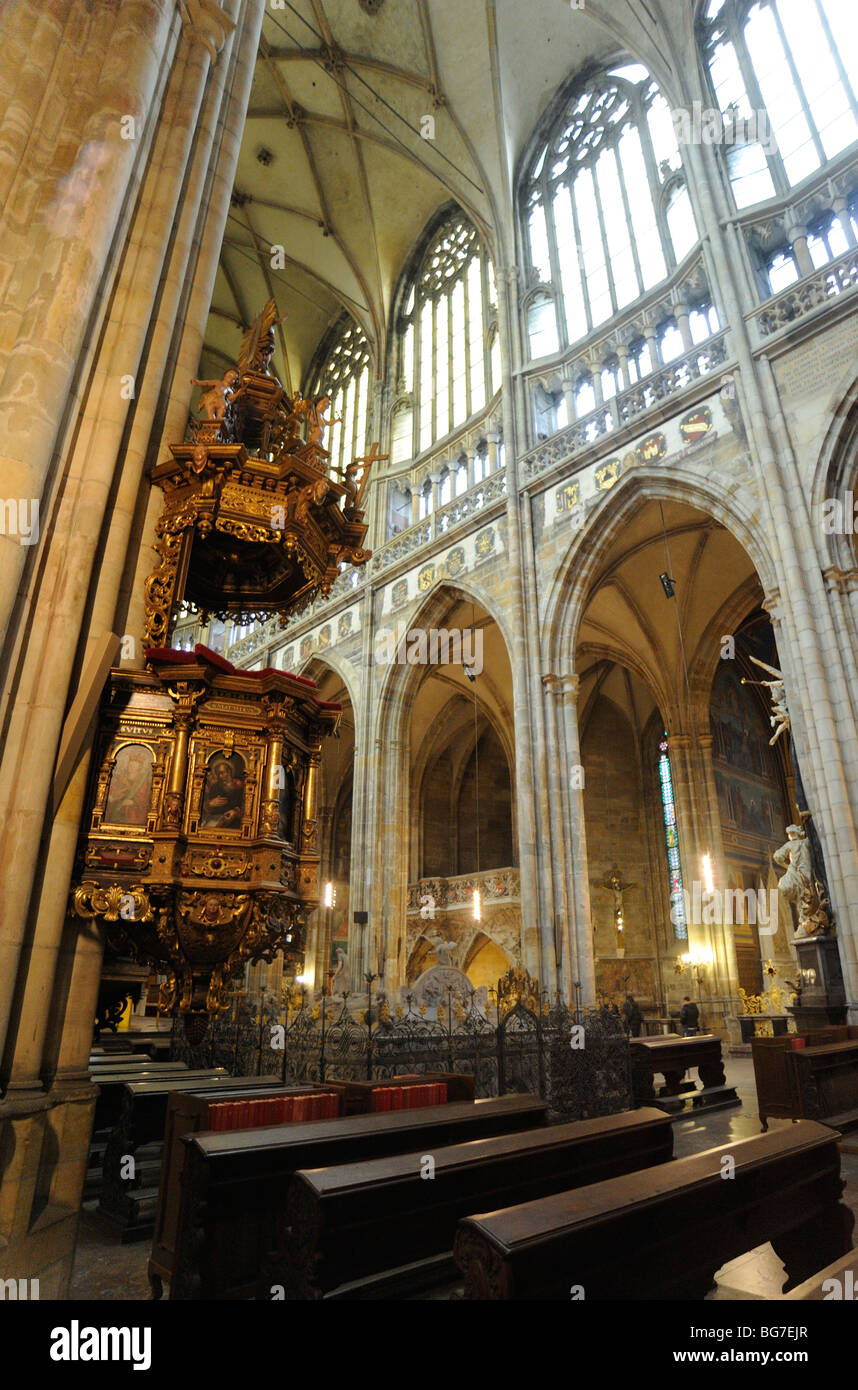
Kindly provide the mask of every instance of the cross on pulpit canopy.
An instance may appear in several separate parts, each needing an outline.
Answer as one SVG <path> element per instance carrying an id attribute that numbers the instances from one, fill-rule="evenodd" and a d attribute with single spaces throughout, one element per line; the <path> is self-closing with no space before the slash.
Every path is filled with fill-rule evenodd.
<path id="1" fill-rule="evenodd" d="M 379 453 L 379 443 L 373 441 L 366 455 L 355 459 L 345 470 L 345 478 L 346 486 L 356 487 L 356 492 L 352 502 L 352 507 L 359 508 L 368 480 L 371 467 L 373 463 L 387 460 L 389 455 Z M 360 477 L 358 474 L 361 464 Z"/>

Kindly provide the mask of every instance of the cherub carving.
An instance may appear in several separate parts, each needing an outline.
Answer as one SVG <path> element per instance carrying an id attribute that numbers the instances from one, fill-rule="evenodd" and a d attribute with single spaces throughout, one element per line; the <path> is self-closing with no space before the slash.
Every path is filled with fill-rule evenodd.
<path id="1" fill-rule="evenodd" d="M 336 417 L 330 421 L 325 418 L 326 412 L 330 409 L 331 402 L 328 395 L 316 398 L 305 398 L 297 399 L 293 404 L 293 409 L 296 414 L 303 416 L 307 423 L 307 443 L 319 447 L 319 442 L 324 432 L 329 426 L 340 422 L 341 417 Z"/>
<path id="2" fill-rule="evenodd" d="M 191 379 L 191 384 L 206 388 L 198 404 L 197 409 L 207 421 L 222 422 L 226 411 L 234 396 L 239 374 L 237 370 L 229 369 L 221 380 L 207 380 Z"/>

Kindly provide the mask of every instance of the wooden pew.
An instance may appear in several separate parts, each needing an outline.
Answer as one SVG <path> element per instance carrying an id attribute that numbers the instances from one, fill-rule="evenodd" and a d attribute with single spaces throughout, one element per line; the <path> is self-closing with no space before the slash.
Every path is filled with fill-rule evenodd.
<path id="1" fill-rule="evenodd" d="M 99 1193 L 99 1213 L 118 1230 L 123 1243 L 146 1239 L 152 1235 L 158 1198 L 161 1160 L 168 1101 L 172 1094 L 216 1087 L 222 1092 L 221 1099 L 228 1099 L 233 1090 L 252 1090 L 259 1094 L 267 1094 L 281 1085 L 275 1078 L 231 1078 L 222 1067 L 208 1070 L 189 1071 L 171 1076 L 126 1080 L 119 1085 L 114 1122 L 105 1141 L 102 1164 L 102 1181 Z M 134 1177 L 123 1176 L 129 1157 L 134 1159 Z"/>
<path id="2" fill-rule="evenodd" d="M 147 1273 L 153 1298 L 160 1299 L 164 1282 L 172 1277 L 182 1186 L 182 1179 L 187 1147 L 182 1141 L 184 1136 L 211 1130 L 209 1120 L 211 1106 L 225 1100 L 236 1100 L 303 1094 L 330 1090 L 327 1085 L 298 1084 L 287 1086 L 278 1083 L 269 1090 L 259 1078 L 233 1078 L 233 1089 L 215 1086 L 196 1089 L 190 1092 L 174 1091 L 168 1096 L 157 1206 L 154 1224 L 152 1250 L 148 1264 Z"/>
<path id="3" fill-rule="evenodd" d="M 630 1039 L 633 1096 L 637 1105 L 659 1105 L 675 1114 L 685 1108 L 685 1100 L 690 1098 L 694 1109 L 712 1109 L 741 1104 L 734 1088 L 727 1086 L 722 1057 L 721 1039 L 715 1034 L 700 1034 L 690 1037 L 669 1036 Z M 691 1087 L 683 1092 L 683 1078 L 685 1071 L 697 1068 L 701 1085 L 699 1089 Z M 656 1097 L 654 1079 L 657 1072 L 663 1075 L 665 1083 Z"/>
<path id="4" fill-rule="evenodd" d="M 532 1096 L 507 1096 L 426 1108 L 224 1134 L 213 1133 L 183 1137 L 187 1146 L 170 1299 L 254 1298 L 260 1271 L 270 1246 L 272 1230 L 283 1212 L 291 1176 L 298 1170 L 375 1158 L 419 1149 L 428 1154 L 445 1145 L 544 1126 L 548 1103 Z"/>
<path id="5" fill-rule="evenodd" d="M 100 1088 L 95 1110 L 93 1132 L 113 1129 L 119 1119 L 125 1086 L 129 1084 L 150 1085 L 156 1086 L 170 1082 L 195 1081 L 208 1081 L 227 1076 L 226 1070 L 222 1067 L 191 1070 L 185 1067 L 180 1070 L 151 1069 L 100 1073 L 91 1078 Z"/>
<path id="6" fill-rule="evenodd" d="M 712 1286 L 716 1272 L 724 1263 L 768 1241 L 785 1264 L 790 1289 L 850 1250 L 854 1214 L 840 1200 L 843 1189 L 836 1133 L 814 1122 L 802 1121 L 792 1127 L 738 1141 L 655 1168 L 461 1221 L 453 1252 L 465 1279 L 466 1299 L 569 1300 L 580 1287 L 586 1300 L 703 1299 Z M 734 1177 L 725 1176 L 724 1158 L 735 1160 Z"/>
<path id="7" fill-rule="evenodd" d="M 858 1301 L 858 1248 L 854 1248 L 841 1258 L 782 1296 L 785 1300 L 802 1301 Z"/>
<path id="8" fill-rule="evenodd" d="M 148 1275 L 153 1298 L 160 1299 L 164 1282 L 172 1277 L 183 1168 L 187 1147 L 180 1141 L 184 1135 L 210 1130 L 209 1111 L 212 1104 L 225 1098 L 222 1091 L 212 1089 L 172 1093 L 168 1098 L 158 1203 Z M 389 1081 L 357 1082 L 331 1078 L 323 1083 L 285 1086 L 271 1094 L 292 1095 L 317 1091 L 332 1091 L 339 1096 L 340 1116 L 370 1113 L 374 1091 L 389 1086 L 412 1087 L 430 1082 L 442 1082 L 447 1087 L 447 1102 L 474 1101 L 475 1078 L 468 1074 L 432 1072 L 418 1076 L 396 1077 Z M 245 1098 L 240 1094 L 232 1098 Z"/>
<path id="9" fill-rule="evenodd" d="M 338 1290 L 338 1297 L 384 1296 L 384 1287 L 414 1288 L 456 1276 L 451 1256 L 457 1221 L 482 1206 L 502 1207 L 669 1161 L 673 1155 L 672 1117 L 656 1108 L 635 1111 L 468 1142 L 435 1150 L 432 1177 L 426 1176 L 424 1151 L 296 1173 L 290 1188 L 284 1221 L 276 1227 L 274 1247 L 260 1279 L 258 1298 L 269 1298 L 271 1286 L 283 1285 L 287 1299 L 318 1299 Z M 422 1267 L 381 1280 L 371 1277 L 419 1262 Z"/>

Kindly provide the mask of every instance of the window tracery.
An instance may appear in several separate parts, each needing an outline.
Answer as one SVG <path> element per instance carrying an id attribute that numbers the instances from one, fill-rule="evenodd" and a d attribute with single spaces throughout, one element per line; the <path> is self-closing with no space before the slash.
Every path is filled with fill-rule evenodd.
<path id="1" fill-rule="evenodd" d="M 352 460 L 366 453 L 367 437 L 371 422 L 371 406 L 369 401 L 371 352 L 366 337 L 360 328 L 348 315 L 344 315 L 335 327 L 319 367 L 314 375 L 311 396 L 326 394 L 330 397 L 329 424 L 322 439 L 323 446 L 330 452 L 330 467 L 343 471 Z"/>
<path id="2" fill-rule="evenodd" d="M 391 449 L 393 465 L 416 456 L 463 424 L 489 401 L 500 384 L 500 352 L 496 324 L 496 291 L 492 264 L 474 227 L 458 209 L 444 219 L 423 254 L 403 296 L 403 306 L 397 319 L 397 397 L 392 418 Z"/>
<path id="3" fill-rule="evenodd" d="M 669 108 L 653 79 L 641 64 L 629 63 L 578 83 L 527 168 L 521 196 L 530 278 L 535 287 L 525 310 L 531 357 L 535 359 L 575 343 L 662 282 L 699 240 Z"/>
<path id="4" fill-rule="evenodd" d="M 699 17 L 698 36 L 715 98 L 725 122 L 724 148 L 727 168 L 738 209 L 786 192 L 858 139 L 858 57 L 851 0 L 708 0 Z"/>

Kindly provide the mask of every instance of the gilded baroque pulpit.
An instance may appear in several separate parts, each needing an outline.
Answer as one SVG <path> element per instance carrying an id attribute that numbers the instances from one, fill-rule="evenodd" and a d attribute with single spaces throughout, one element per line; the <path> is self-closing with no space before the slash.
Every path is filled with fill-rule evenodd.
<path id="1" fill-rule="evenodd" d="M 181 607 L 242 622 L 277 613 L 283 620 L 329 589 L 343 566 L 368 560 L 361 500 L 376 449 L 335 475 L 322 444 L 328 399 L 290 398 L 270 369 L 276 308 L 271 300 L 247 333 L 237 364 L 220 382 L 206 382 L 192 439 L 171 447 L 171 459 L 154 466 L 152 479 L 166 495 L 155 542 L 162 562 L 146 583 L 147 663 L 142 671 L 114 670 L 107 683 L 99 723 L 94 782 L 71 897 L 71 912 L 104 927 L 109 946 L 169 977 L 168 1002 L 180 1008 L 190 1042 L 202 1040 L 209 1016 L 227 1006 L 229 984 L 248 960 L 272 960 L 278 950 L 300 962 L 306 914 L 319 903 L 316 785 L 322 740 L 337 729 L 341 708 L 318 699 L 314 682 L 274 669 L 244 672 L 199 644 L 192 653 L 170 649 L 169 636 Z"/>

